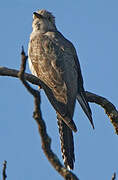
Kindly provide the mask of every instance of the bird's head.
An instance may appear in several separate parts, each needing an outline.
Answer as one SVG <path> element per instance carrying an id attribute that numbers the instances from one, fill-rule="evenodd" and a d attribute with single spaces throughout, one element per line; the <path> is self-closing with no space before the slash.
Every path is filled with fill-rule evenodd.
<path id="1" fill-rule="evenodd" d="M 37 31 L 41 33 L 41 34 L 45 33 L 49 31 L 55 31 L 56 29 L 55 21 L 55 17 L 49 12 L 45 10 L 38 10 L 38 11 L 33 13 L 33 24 L 32 22 L 33 31 Z"/>

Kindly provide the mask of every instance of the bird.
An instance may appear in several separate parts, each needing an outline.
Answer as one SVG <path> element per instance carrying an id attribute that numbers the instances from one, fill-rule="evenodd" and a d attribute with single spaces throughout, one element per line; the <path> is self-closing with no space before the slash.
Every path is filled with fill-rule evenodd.
<path id="1" fill-rule="evenodd" d="M 65 167 L 69 169 L 73 169 L 74 167 L 75 156 L 74 153 L 74 145 L 73 132 L 77 132 L 77 128 L 73 120 L 74 113 L 76 101 L 77 100 L 88 118 L 93 128 L 94 128 L 91 109 L 87 100 L 86 94 L 84 89 L 83 80 L 81 69 L 78 57 L 74 45 L 61 34 L 56 27 L 55 18 L 52 13 L 44 9 L 40 9 L 33 13 L 32 31 L 29 42 L 28 49 L 28 55 L 29 67 L 33 75 L 39 78 L 45 85 L 44 91 L 55 110 L 57 115 L 57 119 L 59 130 L 61 145 L 62 156 L 64 163 Z M 39 90 L 43 87 L 39 86 Z"/>

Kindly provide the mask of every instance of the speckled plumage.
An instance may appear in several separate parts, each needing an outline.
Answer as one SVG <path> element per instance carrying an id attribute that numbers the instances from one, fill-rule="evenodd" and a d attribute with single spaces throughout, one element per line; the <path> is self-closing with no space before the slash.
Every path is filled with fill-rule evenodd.
<path id="1" fill-rule="evenodd" d="M 45 10 L 40 10 L 33 14 L 33 22 L 32 26 L 34 31 L 31 33 L 28 52 L 29 60 L 29 65 L 31 70 L 33 74 L 43 81 L 48 87 L 52 93 L 52 95 L 46 92 L 49 99 L 57 112 L 58 122 L 60 134 L 61 144 L 63 157 L 66 167 L 73 169 L 74 155 L 74 147 L 72 130 L 76 131 L 76 127 L 72 119 L 74 111 L 76 99 L 77 98 L 80 104 L 91 122 L 92 123 L 91 111 L 85 96 L 83 85 L 83 81 L 79 62 L 77 56 L 76 51 L 72 43 L 65 38 L 56 28 L 54 16 L 49 12 Z"/>

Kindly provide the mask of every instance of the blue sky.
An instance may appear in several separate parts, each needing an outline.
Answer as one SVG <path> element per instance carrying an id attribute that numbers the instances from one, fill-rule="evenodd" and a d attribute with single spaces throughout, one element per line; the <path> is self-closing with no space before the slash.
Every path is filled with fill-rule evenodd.
<path id="1" fill-rule="evenodd" d="M 0 66 L 4 66 L 18 69 L 20 64 L 20 58 L 21 46 L 24 45 L 26 53 L 30 34 L 32 30 L 32 13 L 38 9 L 44 8 L 52 12 L 56 18 L 56 24 L 58 28 L 75 46 L 79 57 L 84 79 L 85 89 L 108 98 L 117 108 L 118 106 L 118 86 L 117 82 L 118 56 L 118 1 L 116 0 L 91 0 L 87 1 L 83 0 L 69 1 L 30 0 L 29 1 L 17 0 L 7 1 L 9 2 L 2 1 L 0 4 L 0 51 Z M 15 179 L 19 180 L 28 179 L 56 179 L 61 180 L 62 178 L 51 166 L 42 152 L 37 126 L 32 117 L 33 107 L 33 98 L 27 92 L 18 79 L 5 77 L 1 77 L 0 82 L 1 86 L 0 91 L 1 96 L 0 101 L 0 140 L 1 144 L 0 151 L 0 170 L 2 167 L 2 163 L 4 160 L 8 160 L 7 171 L 8 179 Z M 88 120 L 82 111 L 78 103 L 76 106 L 74 118 L 78 131 L 74 136 L 75 144 L 75 153 L 76 159 L 74 173 L 82 180 L 89 179 L 94 180 L 105 180 L 110 179 L 114 171 L 118 174 L 118 137 L 114 132 L 114 130 L 108 118 L 105 114 L 103 109 L 97 105 L 91 103 L 91 107 L 95 126 L 95 130 L 92 129 Z M 57 125 L 55 112 L 49 103 L 43 92 L 42 93 L 42 110 L 44 118 L 46 122 L 48 132 L 52 140 L 52 147 L 54 151 L 61 158 L 60 144 Z M 29 72 L 28 66 L 26 71 Z"/>

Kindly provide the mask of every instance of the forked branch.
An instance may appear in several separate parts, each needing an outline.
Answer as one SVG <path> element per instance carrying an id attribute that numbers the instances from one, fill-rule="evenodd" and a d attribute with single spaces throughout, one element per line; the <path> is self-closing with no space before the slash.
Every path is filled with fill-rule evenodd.
<path id="1" fill-rule="evenodd" d="M 18 78 L 19 77 L 21 81 L 29 92 L 33 95 L 34 99 L 34 111 L 33 116 L 37 123 L 39 132 L 40 134 L 42 146 L 42 148 L 45 154 L 49 161 L 58 173 L 64 177 L 64 179 L 69 180 L 79 180 L 73 173 L 65 168 L 61 163 L 58 158 L 54 153 L 51 148 L 51 139 L 48 135 L 46 130 L 46 126 L 44 121 L 42 117 L 42 115 L 40 107 L 41 102 L 40 97 L 40 92 L 32 88 L 29 84 L 24 77 L 24 72 L 25 72 L 27 56 L 25 56 L 25 54 L 23 50 L 22 51 L 21 55 L 22 57 L 22 61 L 20 70 L 18 74 Z"/>
<path id="2" fill-rule="evenodd" d="M 42 117 L 42 114 L 40 108 L 40 102 L 41 104 L 40 98 L 40 94 L 38 90 L 33 89 L 27 81 L 35 85 L 41 86 L 44 90 L 46 87 L 46 86 L 41 80 L 34 76 L 25 72 L 27 56 L 25 55 L 24 50 L 22 50 L 21 57 L 22 57 L 22 61 L 20 71 L 14 69 L 10 69 L 5 67 L 0 67 L 0 76 L 9 76 L 13 77 L 20 78 L 20 79 L 28 91 L 33 95 L 34 99 L 34 112 L 33 116 L 37 123 L 41 139 L 42 144 L 42 148 L 45 154 L 52 165 L 66 180 L 78 180 L 78 178 L 70 171 L 65 168 L 61 163 L 58 158 L 53 152 L 51 149 L 51 140 L 47 133 L 45 123 Z M 116 134 L 118 134 L 118 112 L 114 105 L 109 101 L 106 98 L 102 97 L 90 92 L 86 92 L 88 102 L 95 103 L 99 105 L 103 108 L 110 119 L 114 127 Z M 111 180 L 115 180 L 116 176 L 116 174 L 115 173 Z M 6 176 L 4 173 L 4 178 L 5 180 Z"/>
<path id="3" fill-rule="evenodd" d="M 103 97 L 90 92 L 86 91 L 86 95 L 89 102 L 99 104 L 97 105 L 101 105 L 101 107 L 103 107 L 106 113 L 110 119 L 112 124 L 113 124 L 116 134 L 118 134 L 118 112 L 114 105 L 109 101 L 105 98 Z M 33 75 L 26 73 L 24 73 L 24 79 L 35 85 L 41 86 L 44 90 L 46 88 L 45 84 L 39 79 Z M 0 67 L 0 76 L 7 76 L 14 77 L 18 78 L 18 73 L 19 71 L 14 69 L 10 69 L 5 67 Z"/>

